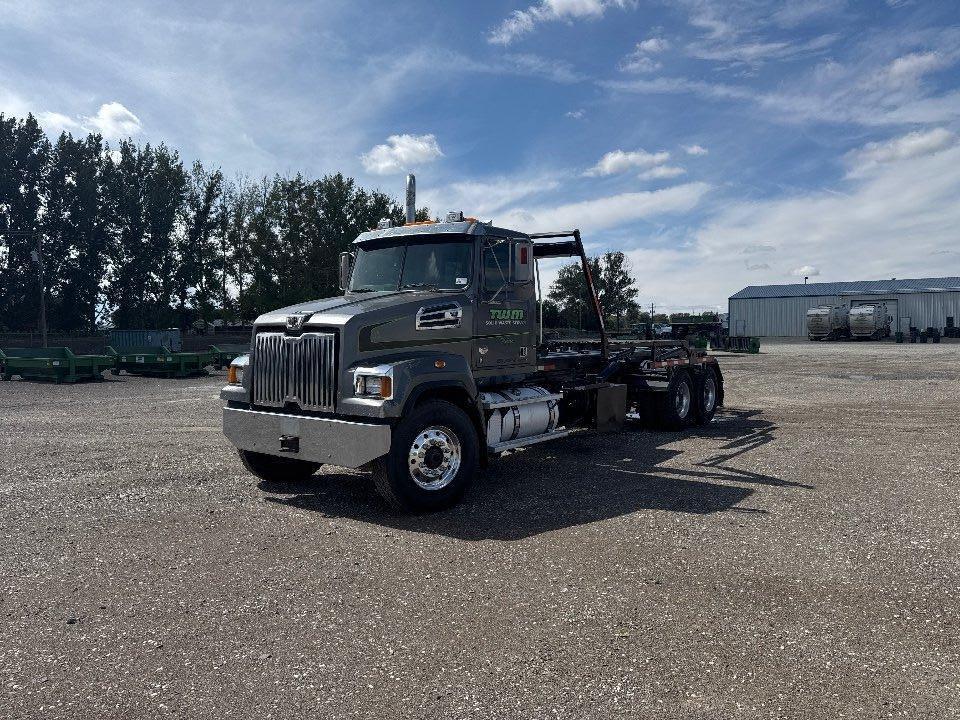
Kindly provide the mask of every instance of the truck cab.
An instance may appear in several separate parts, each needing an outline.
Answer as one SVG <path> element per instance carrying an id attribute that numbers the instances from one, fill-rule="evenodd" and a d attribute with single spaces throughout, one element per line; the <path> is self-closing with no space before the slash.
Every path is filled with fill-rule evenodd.
<path id="1" fill-rule="evenodd" d="M 229 383 L 223 390 L 224 430 L 250 471 L 263 478 L 295 480 L 309 478 L 322 464 L 371 469 L 377 488 L 390 505 L 403 510 L 434 510 L 456 503 L 480 467 L 499 454 L 561 437 L 578 428 L 619 430 L 629 408 L 643 403 L 643 395 L 669 394 L 667 415 L 678 427 L 709 419 L 723 398 L 719 369 L 680 343 L 633 344 L 611 353 L 579 231 L 534 235 L 503 228 L 455 213 L 442 222 L 410 223 L 395 228 L 385 220 L 378 228 L 361 234 L 341 257 L 341 296 L 303 303 L 264 314 L 254 324 L 250 353 L 231 364 Z M 584 345 L 541 343 L 536 261 L 554 257 L 580 258 L 600 324 L 600 338 Z"/>

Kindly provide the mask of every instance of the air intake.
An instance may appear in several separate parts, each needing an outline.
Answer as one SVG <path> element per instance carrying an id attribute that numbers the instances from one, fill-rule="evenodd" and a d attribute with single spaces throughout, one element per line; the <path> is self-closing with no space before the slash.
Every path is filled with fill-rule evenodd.
<path id="1" fill-rule="evenodd" d="M 420 308 L 416 316 L 416 330 L 423 330 L 460 327 L 462 320 L 463 312 L 461 306 L 457 303 L 452 302 L 439 305 Z"/>

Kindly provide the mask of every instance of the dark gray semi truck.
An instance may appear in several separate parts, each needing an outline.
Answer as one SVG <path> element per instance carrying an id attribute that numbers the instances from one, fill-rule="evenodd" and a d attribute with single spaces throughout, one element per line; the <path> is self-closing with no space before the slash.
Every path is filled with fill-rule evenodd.
<path id="1" fill-rule="evenodd" d="M 451 213 L 444 222 L 414 222 L 409 178 L 406 225 L 394 227 L 387 221 L 358 237 L 340 260 L 341 296 L 296 305 L 262 315 L 254 325 L 250 354 L 234 360 L 222 396 L 225 435 L 238 449 L 246 469 L 265 480 L 303 481 L 324 465 L 371 469 L 378 490 L 394 508 L 409 511 L 437 510 L 457 502 L 482 466 L 505 452 L 560 438 L 582 428 L 605 432 L 621 430 L 628 413 L 670 430 L 709 422 L 723 399 L 723 378 L 715 359 L 681 340 L 609 341 L 579 231 L 527 234 Z M 550 258 L 579 258 L 600 329 L 598 340 L 543 342 L 538 299 L 538 261 Z"/>

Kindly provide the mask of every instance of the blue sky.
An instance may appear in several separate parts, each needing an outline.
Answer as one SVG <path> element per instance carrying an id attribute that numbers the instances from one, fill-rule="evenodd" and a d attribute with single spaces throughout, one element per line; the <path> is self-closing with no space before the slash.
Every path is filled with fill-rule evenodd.
<path id="1" fill-rule="evenodd" d="M 90 130 L 169 145 L 233 174 L 344 172 L 400 197 L 405 171 L 417 172 L 421 200 L 438 213 L 454 208 L 525 231 L 580 227 L 592 253 L 617 248 L 629 254 L 644 302 L 677 309 L 725 306 L 725 298 L 745 285 L 775 283 L 960 274 L 960 4 L 947 2 L 808 0 L 765 2 L 590 0 L 427 2 L 63 3 L 0 0 L 0 112 L 37 115 L 49 132 Z"/>

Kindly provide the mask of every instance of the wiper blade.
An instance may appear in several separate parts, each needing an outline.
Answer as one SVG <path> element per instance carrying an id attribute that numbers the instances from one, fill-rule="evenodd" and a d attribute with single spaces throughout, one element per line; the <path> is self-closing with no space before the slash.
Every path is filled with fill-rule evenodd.
<path id="1" fill-rule="evenodd" d="M 348 292 L 355 293 L 366 293 L 375 292 L 375 290 L 370 288 L 355 288 L 357 289 L 352 289 Z"/>
<path id="2" fill-rule="evenodd" d="M 436 285 L 424 283 L 411 283 L 399 286 L 401 290 L 408 289 L 427 289 L 435 291 L 439 290 Z"/>

